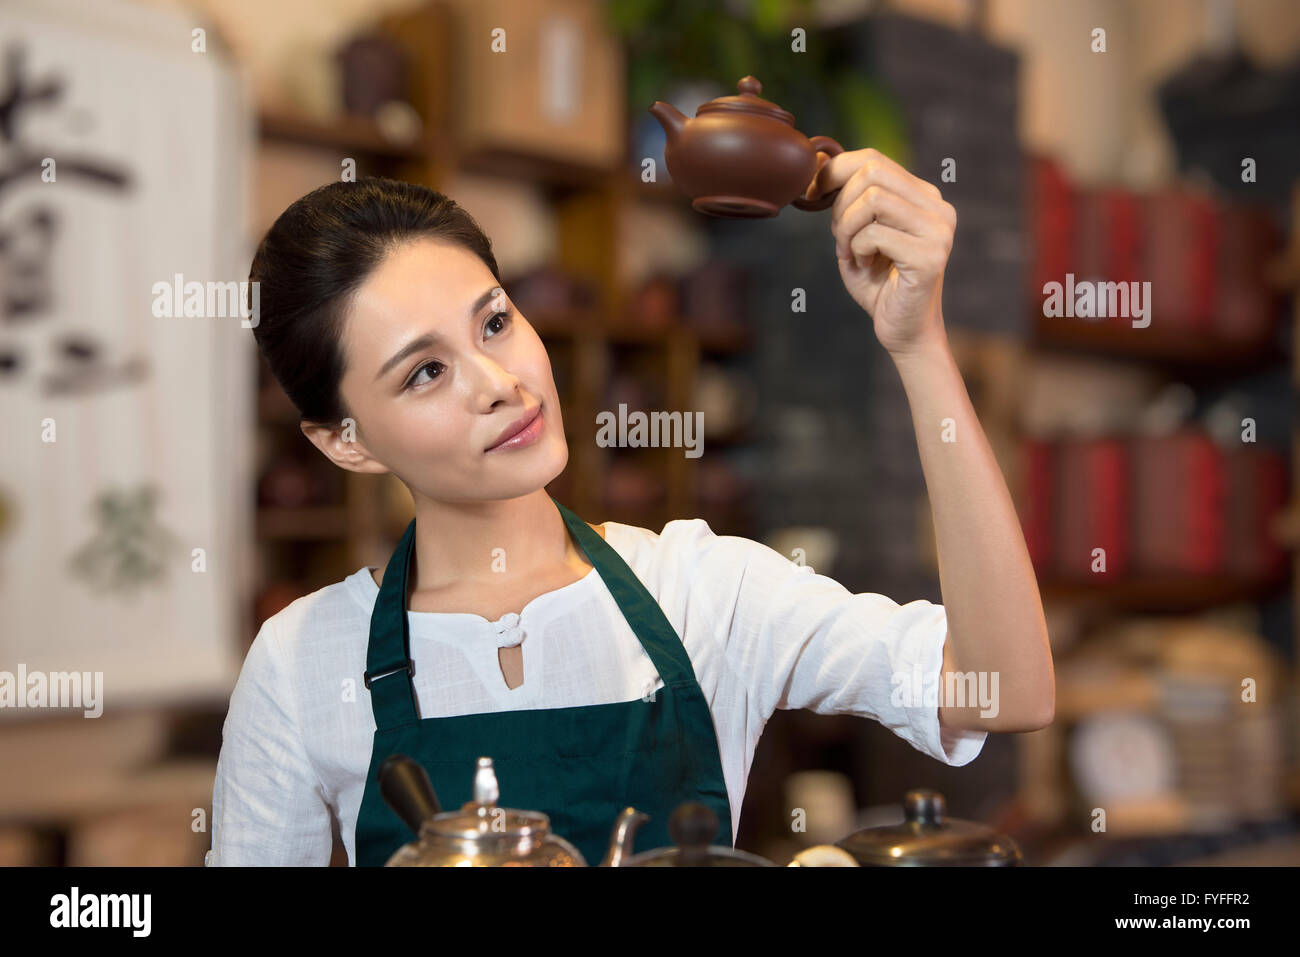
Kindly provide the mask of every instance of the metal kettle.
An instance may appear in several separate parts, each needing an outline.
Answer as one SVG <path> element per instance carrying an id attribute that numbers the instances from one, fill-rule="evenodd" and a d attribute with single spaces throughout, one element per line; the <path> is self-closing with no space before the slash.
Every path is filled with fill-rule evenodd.
<path id="1" fill-rule="evenodd" d="M 546 866 L 557 867 L 586 866 L 583 856 L 570 842 L 550 832 L 549 818 L 543 813 L 498 807 L 499 789 L 491 758 L 480 757 L 474 776 L 472 798 L 457 811 L 442 812 L 426 770 L 407 755 L 395 754 L 384 760 L 377 774 L 382 798 L 418 837 L 392 854 L 384 866 L 478 866 Z"/>
<path id="2" fill-rule="evenodd" d="M 1025 864 L 1020 848 L 1014 840 L 983 824 L 948 817 L 944 798 L 940 792 L 928 789 L 915 789 L 907 792 L 904 801 L 905 821 L 898 825 L 862 829 L 836 842 L 836 846 L 848 851 L 862 866 L 1019 866 Z"/>
<path id="3" fill-rule="evenodd" d="M 708 806 L 698 802 L 687 802 L 677 806 L 669 820 L 669 832 L 675 846 L 630 854 L 636 830 L 649 816 L 631 807 L 625 808 L 616 820 L 609 848 L 601 866 L 776 866 L 773 862 L 757 855 L 727 847 L 712 845 L 719 828 L 717 816 Z"/>

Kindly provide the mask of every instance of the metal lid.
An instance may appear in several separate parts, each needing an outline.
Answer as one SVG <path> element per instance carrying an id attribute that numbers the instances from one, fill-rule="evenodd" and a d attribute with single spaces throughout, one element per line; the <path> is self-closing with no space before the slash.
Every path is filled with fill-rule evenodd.
<path id="1" fill-rule="evenodd" d="M 627 866 L 775 866 L 774 862 L 746 852 L 720 846 L 713 846 L 700 849 L 685 849 L 674 847 L 647 851 L 636 855 L 629 859 Z"/>
<path id="2" fill-rule="evenodd" d="M 697 112 L 697 116 L 715 112 L 744 112 L 769 117 L 780 121 L 792 127 L 794 123 L 793 115 L 771 102 L 760 97 L 761 84 L 754 76 L 746 76 L 738 82 L 739 95 L 717 98 L 700 106 Z"/>
<path id="3" fill-rule="evenodd" d="M 482 757 L 478 760 L 473 786 L 473 799 L 462 806 L 459 811 L 452 811 L 436 815 L 425 822 L 421 829 L 421 836 L 428 834 L 457 840 L 508 839 L 514 840 L 531 837 L 538 841 L 544 840 L 550 832 L 549 819 L 545 813 L 498 807 L 499 789 L 491 758 Z"/>
<path id="4" fill-rule="evenodd" d="M 905 821 L 900 825 L 860 830 L 836 843 L 864 864 L 884 866 L 922 866 L 967 865 L 1004 866 L 1022 864 L 1022 856 L 1016 841 L 983 824 L 946 817 L 946 801 L 939 792 L 927 788 L 908 791 L 904 801 Z"/>
<path id="5" fill-rule="evenodd" d="M 669 832 L 676 846 L 645 851 L 628 858 L 626 866 L 777 866 L 772 862 L 759 856 L 728 847 L 712 845 L 719 829 L 719 819 L 710 807 L 700 802 L 691 801 L 682 804 L 670 815 Z"/>

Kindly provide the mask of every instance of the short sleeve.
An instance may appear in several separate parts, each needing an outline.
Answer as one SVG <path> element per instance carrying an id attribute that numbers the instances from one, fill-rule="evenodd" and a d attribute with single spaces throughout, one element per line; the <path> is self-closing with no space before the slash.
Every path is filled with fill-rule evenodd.
<path id="1" fill-rule="evenodd" d="M 920 751 L 954 767 L 967 764 L 980 753 L 988 732 L 941 728 L 934 696 L 894 694 L 904 680 L 924 688 L 927 674 L 932 687 L 941 669 L 947 626 L 945 607 L 920 599 L 901 605 L 880 593 L 853 593 L 835 580 L 793 562 L 765 544 L 739 536 L 718 536 L 702 518 L 674 523 L 680 546 L 688 551 L 692 598 L 707 605 L 728 666 L 740 675 L 753 696 L 752 704 L 765 722 L 776 709 L 805 709 L 824 714 L 853 714 L 876 720 Z"/>
<path id="2" fill-rule="evenodd" d="M 233 691 L 224 725 L 213 793 L 212 845 L 204 863 L 210 866 L 235 865 L 329 865 L 333 844 L 329 807 L 318 778 L 308 758 L 292 704 L 292 685 L 283 671 L 274 629 L 268 618 L 253 641 Z"/>

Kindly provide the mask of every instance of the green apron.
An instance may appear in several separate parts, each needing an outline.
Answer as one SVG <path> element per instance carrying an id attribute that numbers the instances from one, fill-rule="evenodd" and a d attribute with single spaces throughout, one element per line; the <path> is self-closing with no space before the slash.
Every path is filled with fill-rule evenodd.
<path id="1" fill-rule="evenodd" d="M 414 551 L 415 519 L 410 522 L 385 571 L 371 619 L 365 685 L 370 691 L 376 731 L 355 833 L 356 865 L 379 866 L 414 835 L 379 795 L 377 768 L 392 753 L 403 753 L 417 760 L 428 773 L 443 810 L 454 810 L 470 800 L 477 758 L 492 758 L 500 786 L 502 806 L 546 812 L 553 832 L 572 842 L 592 866 L 603 859 L 618 813 L 629 804 L 651 816 L 637 832 L 637 850 L 671 846 L 667 819 L 680 803 L 694 800 L 708 805 L 718 817 L 720 832 L 715 844 L 732 846 L 731 814 L 712 717 L 684 646 L 656 601 L 616 551 L 575 514 L 552 498 L 571 534 L 599 574 L 665 684 L 646 700 L 546 709 L 506 711 L 420 719 L 411 678 L 407 604 L 411 555 Z"/>

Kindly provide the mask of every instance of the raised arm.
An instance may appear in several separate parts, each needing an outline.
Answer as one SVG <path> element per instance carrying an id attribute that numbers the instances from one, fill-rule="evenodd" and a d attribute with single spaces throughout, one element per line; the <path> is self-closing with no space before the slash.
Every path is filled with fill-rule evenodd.
<path id="1" fill-rule="evenodd" d="M 955 700 L 940 693 L 939 719 L 943 727 L 962 730 L 1023 731 L 1041 729 L 1053 720 L 1055 694 L 1053 665 L 1039 591 L 1011 496 L 971 404 L 947 340 L 941 309 L 943 274 L 955 233 L 956 213 L 934 185 L 917 178 L 874 148 L 842 153 L 822 163 L 808 198 L 839 187 L 831 222 L 841 277 L 850 295 L 872 317 L 875 333 L 895 363 L 909 402 L 936 532 L 941 589 L 950 629 L 943 656 L 943 673 L 981 673 L 997 691 L 996 714 L 983 715 L 980 706 L 955 707 Z"/>

